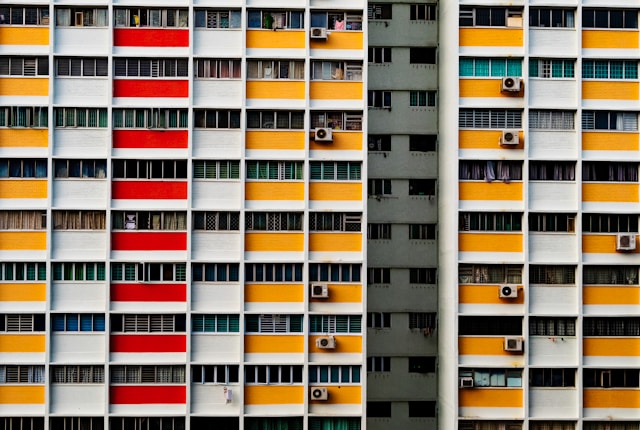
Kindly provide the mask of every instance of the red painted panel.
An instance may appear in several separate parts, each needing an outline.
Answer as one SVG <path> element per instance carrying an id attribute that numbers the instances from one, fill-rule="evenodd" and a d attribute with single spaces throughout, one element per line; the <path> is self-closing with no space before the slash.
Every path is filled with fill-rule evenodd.
<path id="1" fill-rule="evenodd" d="M 122 180 L 124 181 L 114 180 L 112 183 L 112 198 L 117 199 L 187 199 L 187 181 L 154 181 L 148 180 L 132 181 Z"/>
<path id="2" fill-rule="evenodd" d="M 122 232 L 112 233 L 111 237 L 112 241 L 112 249 L 122 251 L 138 251 L 143 250 L 154 251 L 177 250 L 186 250 L 187 244 L 187 236 L 186 232 L 148 232 L 133 231 L 129 232 Z"/>
<path id="3" fill-rule="evenodd" d="M 182 385 L 157 385 L 152 386 L 110 386 L 110 404 L 182 404 L 186 403 L 186 387 Z"/>
<path id="4" fill-rule="evenodd" d="M 188 29 L 144 28 L 130 28 L 126 29 L 114 29 L 114 46 L 147 47 L 189 47 L 189 34 Z"/>
<path id="5" fill-rule="evenodd" d="M 142 283 L 119 283 L 111 285 L 111 293 L 110 297 L 111 301 L 134 302 L 186 302 L 186 284 L 164 284 Z"/>
<path id="6" fill-rule="evenodd" d="M 112 335 L 110 338 L 110 345 L 111 352 L 132 353 L 143 353 L 148 352 L 153 353 L 158 352 L 162 353 L 175 352 L 186 352 L 186 335 L 182 334 L 123 334 L 121 335 Z"/>
<path id="7" fill-rule="evenodd" d="M 187 130 L 113 130 L 113 148 L 188 148 L 188 134 Z"/>
<path id="8" fill-rule="evenodd" d="M 183 80 L 147 79 L 143 80 L 133 79 L 117 79 L 113 81 L 114 97 L 140 97 L 144 98 L 165 97 L 169 98 L 188 97 L 188 80 Z"/>

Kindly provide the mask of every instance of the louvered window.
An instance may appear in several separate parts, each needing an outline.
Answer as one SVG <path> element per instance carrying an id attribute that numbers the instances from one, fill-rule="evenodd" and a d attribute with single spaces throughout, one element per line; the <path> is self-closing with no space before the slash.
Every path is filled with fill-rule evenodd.
<path id="1" fill-rule="evenodd" d="M 303 317 L 302 315 L 290 315 L 265 314 L 261 315 L 247 315 L 245 321 L 245 328 L 246 332 L 269 333 L 301 333 Z"/>

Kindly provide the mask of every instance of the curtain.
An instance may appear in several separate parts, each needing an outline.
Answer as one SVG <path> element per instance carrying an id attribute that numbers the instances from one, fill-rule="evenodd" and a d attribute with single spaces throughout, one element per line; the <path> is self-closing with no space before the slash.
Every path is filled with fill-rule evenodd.
<path id="1" fill-rule="evenodd" d="M 71 24 L 71 9 L 65 8 L 61 8 L 56 10 L 56 25 L 59 26 L 70 26 Z"/>

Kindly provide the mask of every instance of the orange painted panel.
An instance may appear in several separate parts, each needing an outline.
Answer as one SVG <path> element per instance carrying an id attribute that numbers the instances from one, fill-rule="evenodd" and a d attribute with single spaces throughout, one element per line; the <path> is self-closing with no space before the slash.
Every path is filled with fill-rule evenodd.
<path id="1" fill-rule="evenodd" d="M 46 250 L 46 233 L 41 231 L 33 232 L 35 231 L 6 231 L 4 232 L 0 232 L 0 250 L 4 251 L 9 250 Z"/>
<path id="2" fill-rule="evenodd" d="M 459 395 L 458 402 L 461 407 L 481 407 L 494 408 L 505 407 L 516 408 L 523 407 L 523 390 L 520 388 L 478 388 L 474 389 L 459 389 Z"/>
<path id="3" fill-rule="evenodd" d="M 313 404 L 359 404 L 363 401 L 362 396 L 362 386 L 344 385 L 321 385 L 328 388 L 328 400 L 324 401 L 319 401 L 309 400 Z M 310 386 L 310 390 L 313 390 L 314 386 Z"/>
<path id="4" fill-rule="evenodd" d="M 459 46 L 474 46 L 497 47 L 506 46 L 519 47 L 523 46 L 523 28 L 459 28 Z"/>
<path id="5" fill-rule="evenodd" d="M 304 182 L 246 182 L 245 187 L 245 200 L 304 200 Z"/>
<path id="6" fill-rule="evenodd" d="M 301 131 L 247 131 L 245 134 L 245 145 L 246 149 L 255 150 L 304 150 L 305 146 L 305 133 Z"/>
<path id="7" fill-rule="evenodd" d="M 333 142 L 315 142 L 312 137 L 310 144 L 310 150 L 352 150 L 361 151 L 363 147 L 363 134 L 360 132 L 341 132 L 334 129 L 332 134 Z"/>
<path id="8" fill-rule="evenodd" d="M 582 98 L 585 99 L 610 100 L 638 100 L 639 96 L 639 82 L 599 81 L 582 81 Z"/>
<path id="9" fill-rule="evenodd" d="M 304 287 L 300 284 L 245 284 L 245 302 L 304 302 Z"/>
<path id="10" fill-rule="evenodd" d="M 608 202 L 631 203 L 635 203 L 639 202 L 639 188 L 638 183 L 582 183 L 582 202 Z"/>
<path id="11" fill-rule="evenodd" d="M 245 251 L 270 252 L 304 251 L 304 233 L 282 232 L 261 233 L 251 232 L 247 232 L 245 236 Z"/>
<path id="12" fill-rule="evenodd" d="M 309 189 L 310 200 L 332 200 L 347 201 L 354 200 L 359 201 L 363 199 L 362 192 L 362 183 L 358 182 L 348 182 L 344 183 L 340 182 L 310 182 Z"/>
<path id="13" fill-rule="evenodd" d="M 582 150 L 606 150 L 610 151 L 614 150 L 635 151 L 640 150 L 638 133 L 627 133 L 605 132 L 582 132 Z"/>
<path id="14" fill-rule="evenodd" d="M 0 95 L 5 96 L 48 96 L 49 78 L 39 78 L 31 77 L 29 78 L 0 78 Z"/>
<path id="15" fill-rule="evenodd" d="M 628 357 L 640 357 L 640 339 L 638 338 L 623 337 L 607 338 L 595 338 L 585 337 L 583 340 L 583 354 L 586 356 L 605 356 Z"/>
<path id="16" fill-rule="evenodd" d="M 518 285 L 519 294 L 517 299 L 502 299 L 499 297 L 500 285 L 459 285 L 459 303 L 464 304 L 524 304 L 524 294 L 522 285 Z"/>
<path id="17" fill-rule="evenodd" d="M 37 353 L 46 351 L 45 342 L 45 336 L 38 334 L 0 334 L 0 352 L 5 353 Z"/>
<path id="18" fill-rule="evenodd" d="M 311 335 L 309 338 L 309 353 L 329 353 L 327 354 L 335 353 L 362 353 L 362 337 L 360 336 L 334 335 L 336 342 L 336 349 L 319 349 L 316 345 L 316 340 L 321 335 Z"/>
<path id="19" fill-rule="evenodd" d="M 617 253 L 616 248 L 616 234 L 584 234 L 582 240 L 582 252 L 587 253 L 606 253 L 613 254 Z M 638 252 L 637 247 L 636 250 L 631 252 Z"/>
<path id="20" fill-rule="evenodd" d="M 459 355 L 482 355 L 505 356 L 522 355 L 521 353 L 504 351 L 504 337 L 458 337 Z"/>
<path id="21" fill-rule="evenodd" d="M 640 392 L 636 389 L 610 389 L 585 388 L 583 394 L 583 400 L 584 408 L 637 408 L 640 403 Z"/>
<path id="22" fill-rule="evenodd" d="M 334 233 L 309 233 L 309 247 L 310 251 L 321 252 L 329 252 L 333 251 L 344 252 L 358 252 L 362 251 L 362 234 L 358 233 Z"/>
<path id="23" fill-rule="evenodd" d="M 622 49 L 638 49 L 639 45 L 638 40 L 638 31 L 627 31 L 618 29 L 612 30 L 604 30 L 586 29 L 582 31 L 582 49 L 599 48 Z"/>
<path id="24" fill-rule="evenodd" d="M 247 81 L 246 86 L 246 98 L 269 99 L 305 99 L 305 81 L 272 80 L 272 81 Z"/>
<path id="25" fill-rule="evenodd" d="M 340 100 L 345 99 L 354 100 L 363 99 L 363 82 L 341 81 L 314 81 L 310 83 L 310 99 L 315 100 Z"/>
<path id="26" fill-rule="evenodd" d="M 502 149 L 506 151 L 524 148 L 524 136 L 523 131 L 519 133 L 520 142 L 518 145 L 505 147 L 500 145 L 502 134 L 502 130 L 461 130 L 459 133 L 459 149 Z"/>
<path id="27" fill-rule="evenodd" d="M 318 303 L 358 303 L 362 302 L 362 285 L 358 284 L 328 284 L 329 294 L 329 298 L 311 298 L 310 301 Z"/>
<path id="28" fill-rule="evenodd" d="M 48 147 L 48 129 L 22 129 L 14 128 L 12 129 L 0 129 L 0 148 L 13 147 Z"/>
<path id="29" fill-rule="evenodd" d="M 476 97 L 489 98 L 493 97 L 500 98 L 516 98 L 523 97 L 525 91 L 515 92 L 501 92 L 502 78 L 486 78 L 484 79 L 459 79 L 459 97 Z"/>
<path id="30" fill-rule="evenodd" d="M 512 183 L 496 182 L 491 183 L 483 182 L 459 182 L 459 200 L 506 200 L 510 201 L 517 200 L 522 200 L 523 196 L 523 184 L 520 182 L 510 182 Z"/>
<path id="31" fill-rule="evenodd" d="M 0 180 L 0 199 L 19 199 L 23 198 L 36 199 L 43 199 L 47 197 L 47 180 L 29 179 L 22 180 Z"/>
<path id="32" fill-rule="evenodd" d="M 310 40 L 310 49 L 333 49 L 356 50 L 362 50 L 364 46 L 364 33 L 357 31 L 331 31 L 328 35 L 327 39 L 314 39 Z"/>
<path id="33" fill-rule="evenodd" d="M 49 26 L 43 27 L 26 26 L 24 27 L 0 27 L 0 39 L 3 45 L 49 45 Z"/>
<path id="34" fill-rule="evenodd" d="M 520 233 L 481 233 L 459 233 L 459 251 L 464 252 L 523 252 L 523 235 Z"/>
<path id="35" fill-rule="evenodd" d="M 583 303 L 586 305 L 640 305 L 640 288 L 637 286 L 583 286 Z"/>
<path id="36" fill-rule="evenodd" d="M 306 40 L 306 32 L 303 30 L 281 30 L 277 31 L 267 30 L 247 30 L 246 35 L 246 48 L 304 48 Z"/>
<path id="37" fill-rule="evenodd" d="M 44 385 L 19 385 L 15 386 L 4 386 L 0 387 L 0 404 L 44 404 L 45 400 L 45 389 Z"/>
<path id="38" fill-rule="evenodd" d="M 300 385 L 245 385 L 244 390 L 244 398 L 245 404 L 256 405 L 291 404 L 302 404 L 304 401 L 304 386 Z"/>
<path id="39" fill-rule="evenodd" d="M 46 301 L 46 284 L 18 283 L 0 283 L 0 302 L 27 302 Z"/>
<path id="40" fill-rule="evenodd" d="M 304 350 L 304 336 L 296 334 L 294 335 L 248 335 L 250 334 L 244 336 L 245 345 L 245 353 L 302 353 Z"/>

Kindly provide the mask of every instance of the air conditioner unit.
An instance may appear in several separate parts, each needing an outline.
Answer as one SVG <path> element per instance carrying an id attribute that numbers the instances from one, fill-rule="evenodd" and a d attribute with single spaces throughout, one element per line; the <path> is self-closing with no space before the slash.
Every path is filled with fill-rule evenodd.
<path id="1" fill-rule="evenodd" d="M 517 286 L 507 285 L 500 285 L 499 296 L 501 298 L 516 299 L 518 296 L 518 291 Z"/>
<path id="2" fill-rule="evenodd" d="M 321 400 L 325 401 L 328 400 L 328 389 L 325 387 L 312 387 L 311 390 L 311 399 L 314 400 Z"/>
<path id="3" fill-rule="evenodd" d="M 323 337 L 319 337 L 316 341 L 316 346 L 320 349 L 335 349 L 336 347 L 336 341 L 334 336 L 321 336 Z"/>
<path id="4" fill-rule="evenodd" d="M 311 284 L 311 297 L 314 298 L 328 298 L 329 296 L 328 284 Z"/>
<path id="5" fill-rule="evenodd" d="M 460 377 L 459 380 L 459 387 L 462 388 L 473 388 L 474 386 L 474 382 L 473 377 Z"/>
<path id="6" fill-rule="evenodd" d="M 520 77 L 503 77 L 502 80 L 501 87 L 501 91 L 506 92 L 520 92 L 521 88 L 521 81 Z"/>
<path id="7" fill-rule="evenodd" d="M 505 337 L 504 342 L 504 351 L 518 352 L 522 352 L 523 350 L 523 344 L 524 342 L 522 337 Z"/>
<path id="8" fill-rule="evenodd" d="M 503 130 L 502 132 L 502 136 L 500 141 L 500 145 L 507 146 L 515 146 L 519 144 L 519 130 Z"/>
<path id="9" fill-rule="evenodd" d="M 636 233 L 626 233 L 624 234 L 618 234 L 616 240 L 616 251 L 632 251 L 636 249 Z"/>
<path id="10" fill-rule="evenodd" d="M 310 30 L 310 38 L 313 39 L 327 39 L 327 29 L 322 27 L 312 27 Z"/>
<path id="11" fill-rule="evenodd" d="M 317 128 L 315 132 L 315 135 L 314 140 L 317 142 L 331 142 L 333 141 L 332 134 L 332 129 L 330 128 Z"/>

